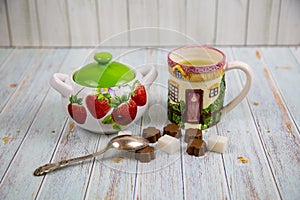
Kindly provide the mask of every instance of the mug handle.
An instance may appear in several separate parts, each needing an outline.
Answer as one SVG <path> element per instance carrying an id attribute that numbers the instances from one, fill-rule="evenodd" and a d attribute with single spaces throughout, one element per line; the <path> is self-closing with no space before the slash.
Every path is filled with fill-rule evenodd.
<path id="1" fill-rule="evenodd" d="M 223 108 L 221 112 L 224 113 L 226 113 L 230 111 L 242 101 L 245 97 L 249 91 L 252 83 L 253 77 L 253 73 L 251 69 L 246 63 L 239 61 L 234 61 L 232 62 L 228 62 L 226 68 L 225 67 L 225 72 L 228 71 L 235 69 L 237 69 L 242 70 L 245 74 L 247 79 L 245 84 L 241 92 L 232 100 L 225 106 Z"/>
<path id="2" fill-rule="evenodd" d="M 63 96 L 65 97 L 69 97 L 72 91 L 72 87 L 66 83 L 67 78 L 68 80 L 68 75 L 60 73 L 55 73 L 50 80 L 50 85 Z"/>

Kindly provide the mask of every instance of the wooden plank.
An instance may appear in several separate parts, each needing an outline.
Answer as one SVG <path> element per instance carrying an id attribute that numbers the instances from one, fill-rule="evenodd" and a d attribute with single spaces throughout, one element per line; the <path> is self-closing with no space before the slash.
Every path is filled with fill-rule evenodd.
<path id="1" fill-rule="evenodd" d="M 148 64 L 147 61 L 147 48 L 143 47 L 134 47 L 136 48 L 130 47 L 132 48 L 119 48 L 117 52 L 117 50 L 114 51 L 114 57 L 117 61 L 125 64 L 133 68 L 138 69 L 144 67 Z"/>
<path id="2" fill-rule="evenodd" d="M 292 47 L 290 48 L 298 63 L 297 65 L 300 65 L 300 51 L 299 47 Z M 298 117 L 294 115 L 294 118 L 296 118 L 296 123 L 298 127 L 298 130 L 300 125 Z M 292 113 L 296 112 L 292 110 L 296 109 L 300 109 L 299 108 L 291 107 L 290 109 Z"/>
<path id="3" fill-rule="evenodd" d="M 241 1 L 236 0 L 227 2 L 214 0 L 209 2 L 191 0 L 187 1 L 147 1 L 129 0 L 127 6 L 127 1 L 118 0 L 108 1 L 110 0 L 97 1 L 91 0 L 83 1 L 40 1 L 30 0 L 21 2 L 1 0 L 0 21 L 1 28 L 0 33 L 0 45 L 5 46 L 13 45 L 22 46 L 67 46 L 71 45 L 78 46 L 93 46 L 99 42 L 99 34 L 103 43 L 109 46 L 111 41 L 114 46 L 127 45 L 130 37 L 134 45 L 138 44 L 143 45 L 144 38 L 147 44 L 158 43 L 160 36 L 162 41 L 172 44 L 174 39 L 165 38 L 165 33 L 152 30 L 133 32 L 131 37 L 123 31 L 140 27 L 158 27 L 174 29 L 187 34 L 202 44 L 235 44 L 239 45 L 248 44 L 299 44 L 298 36 L 300 32 L 298 23 L 300 3 L 296 0 L 281 1 L 277 0 L 269 0 L 261 2 L 245 0 Z M 108 39 L 113 35 L 115 39 Z M 114 34 L 123 33 L 118 36 Z M 88 16 L 89 20 L 85 20 Z"/>
<path id="4" fill-rule="evenodd" d="M 270 71 L 271 77 L 273 77 L 275 83 L 278 88 L 278 92 L 282 95 L 283 100 L 286 104 L 286 106 L 292 117 L 297 125 L 298 129 L 300 128 L 300 111 L 299 102 L 295 97 L 300 95 L 300 88 L 295 86 L 299 85 L 298 84 L 298 80 L 300 80 L 300 66 L 299 61 L 296 60 L 294 56 L 288 48 L 261 48 L 260 50 L 264 56 L 264 62 Z"/>
<path id="5" fill-rule="evenodd" d="M 0 136 L 2 140 L 0 144 L 0 157 L 1 161 L 0 172 L 1 181 L 6 172 L 6 170 L 9 166 L 22 142 L 35 117 L 37 112 L 40 108 L 49 89 L 49 84 L 50 74 L 58 71 L 59 67 L 67 52 L 67 50 L 57 50 L 53 51 L 46 51 L 42 56 L 41 60 L 38 56 L 37 58 L 28 72 L 13 95 L 5 107 L 0 116 L 1 125 L 0 126 L 1 131 Z"/>
<path id="6" fill-rule="evenodd" d="M 8 102 L 15 91 L 17 91 L 19 87 L 21 87 L 22 82 L 27 72 L 31 69 L 32 65 L 35 65 L 38 60 L 39 62 L 41 55 L 42 57 L 42 51 L 34 49 L 15 49 L 11 57 L 2 64 L 3 67 L 0 70 L 0 94 L 2 98 L 1 97 L 0 106 L 0 114 L 3 110 L 3 109 Z"/>
<path id="7" fill-rule="evenodd" d="M 248 0 L 234 0 L 232 1 L 218 1 L 217 15 L 216 44 L 221 45 L 241 45 L 245 44 L 246 35 L 247 19 L 247 8 Z"/>
<path id="8" fill-rule="evenodd" d="M 266 0 L 264 1 L 249 1 L 249 15 L 248 19 L 247 42 L 248 45 L 272 45 L 276 44 L 277 33 L 278 27 L 278 19 L 280 8 L 280 0 Z"/>
<path id="9" fill-rule="evenodd" d="M 214 44 L 216 43 L 216 18 L 217 6 L 216 8 L 217 3 L 216 0 L 209 1 L 201 0 L 189 0 L 188 2 L 187 0 L 186 17 L 187 15 L 186 22 L 186 33 L 188 37 L 192 37 L 188 41 L 188 43 L 195 44 L 205 45 Z"/>
<path id="10" fill-rule="evenodd" d="M 148 199 L 152 198 L 157 199 L 183 199 L 184 192 L 183 189 L 182 173 L 181 164 L 181 150 L 171 155 L 168 154 L 159 150 L 156 150 L 156 159 L 148 163 L 139 163 L 138 168 L 138 174 L 136 180 L 136 189 L 134 199 Z"/>
<path id="11" fill-rule="evenodd" d="M 40 31 L 41 42 L 40 46 L 70 46 L 70 42 L 71 40 L 70 35 L 68 14 L 66 6 L 66 1 L 56 0 L 49 1 L 47 0 L 40 0 L 36 2 L 37 10 L 38 24 Z"/>
<path id="12" fill-rule="evenodd" d="M 228 137 L 229 141 L 229 145 L 227 151 L 222 155 L 229 190 L 231 199 L 242 199 L 246 198 L 255 199 L 276 199 L 280 198 L 268 164 L 268 162 L 252 117 L 247 100 L 243 100 L 238 106 L 228 113 L 225 113 L 221 122 L 217 125 L 217 129 L 220 135 Z M 235 71 L 228 72 L 226 78 L 226 87 L 225 102 L 227 102 L 240 93 L 242 87 L 239 80 L 238 71 L 234 70 Z M 227 57 L 229 62 L 235 59 L 228 48 L 223 49 Z M 238 160 L 239 157 L 245 157 L 249 162 L 244 164 Z M 248 59 L 239 59 L 247 63 Z M 239 49 L 235 51 L 239 52 Z"/>
<path id="13" fill-rule="evenodd" d="M 137 0 L 129 0 L 129 22 L 130 20 L 129 27 L 130 31 L 129 34 L 130 38 L 129 39 L 129 46 L 155 46 L 159 45 L 159 29 L 157 28 L 159 24 L 158 11 L 158 5 L 157 1 Z"/>
<path id="14" fill-rule="evenodd" d="M 183 187 L 181 161 L 181 150 L 171 155 L 159 150 L 157 146 L 155 148 L 156 159 L 151 161 L 150 163 L 144 163 L 138 162 L 137 171 L 137 176 L 135 186 L 135 194 L 134 199 L 183 199 Z M 149 104 L 148 111 L 144 114 L 142 124 L 142 129 L 152 126 L 156 127 L 162 131 L 163 127 L 169 122 L 167 118 L 167 90 L 166 83 L 168 75 L 167 66 L 164 64 L 166 60 L 167 51 L 158 50 L 154 48 L 149 50 L 148 54 L 148 62 L 151 63 L 153 62 L 159 72 L 157 80 L 152 85 L 149 91 Z"/>
<path id="15" fill-rule="evenodd" d="M 100 46 L 128 46 L 129 42 L 129 36 L 128 29 L 129 25 L 128 16 L 129 15 L 127 1 L 119 0 L 103 0 L 97 1 L 98 11 L 99 27 L 101 39 Z"/>
<path id="16" fill-rule="evenodd" d="M 31 0 L 27 1 L 7 1 L 7 4 L 9 16 L 9 20 L 10 24 L 12 45 L 17 46 L 39 46 L 40 42 L 40 37 L 38 27 L 35 2 L 34 0 Z"/>
<path id="17" fill-rule="evenodd" d="M 61 170 L 56 171 L 46 176 L 43 182 L 40 190 L 36 197 L 40 199 L 71 199 L 75 198 L 84 199 L 86 189 L 90 175 L 91 168 L 93 163 L 91 159 L 83 162 L 76 164 Z M 86 131 L 82 129 L 77 126 L 74 127 L 74 122 L 68 120 L 68 122 L 63 131 L 62 136 L 54 153 L 53 158 L 49 159 L 53 151 L 53 148 L 44 154 L 47 154 L 46 163 L 51 162 L 57 162 L 66 159 L 80 156 L 89 154 L 94 152 L 98 143 L 98 139 L 99 135 Z M 61 116 L 66 116 L 64 112 Z M 87 134 L 90 136 L 81 136 Z M 69 184 L 71 183 L 77 183 L 75 184 Z"/>
<path id="18" fill-rule="evenodd" d="M 57 94 L 52 89 L 48 94 L 29 131 L 17 154 L 8 169 L 1 183 L 0 194 L 1 197 L 7 199 L 34 199 L 39 189 L 43 177 L 37 177 L 33 176 L 34 170 L 39 166 L 48 162 L 52 152 L 60 136 L 66 120 L 66 116 L 62 109 L 60 104 L 57 104 Z M 21 176 L 21 174 L 26 174 L 26 176 Z"/>
<path id="19" fill-rule="evenodd" d="M 299 185 L 300 176 L 299 172 L 300 162 L 298 158 L 300 144 L 299 133 L 291 117 L 284 100 L 287 96 L 282 96 L 277 86 L 277 80 L 273 79 L 274 69 L 267 64 L 278 60 L 283 57 L 281 53 L 276 56 L 276 51 L 283 51 L 279 49 L 270 50 L 271 56 L 265 55 L 265 51 L 261 52 L 259 49 L 251 48 L 241 48 L 235 50 L 236 58 L 237 59 L 246 61 L 252 67 L 255 72 L 255 80 L 251 91 L 248 96 L 248 100 L 258 133 L 260 139 L 273 175 L 281 198 L 286 199 L 299 199 L 300 197 L 299 188 L 296 186 Z"/>
<path id="20" fill-rule="evenodd" d="M 295 47 L 290 47 L 290 49 L 296 59 L 299 64 L 300 64 L 300 50 L 299 46 Z"/>
<path id="21" fill-rule="evenodd" d="M 132 199 L 134 190 L 135 174 L 137 161 L 134 158 L 132 153 L 118 151 L 111 149 L 106 152 L 101 156 L 98 157 L 94 163 L 91 174 L 92 174 L 89 183 L 89 185 L 86 191 L 86 198 L 89 199 L 97 199 L 95 198 L 104 199 Z M 103 148 L 111 138 L 117 135 L 113 134 L 111 135 L 103 135 L 100 137 L 100 141 L 98 149 L 99 150 Z M 131 130 L 135 135 L 140 131 L 139 126 L 132 126 L 127 130 Z"/>
<path id="22" fill-rule="evenodd" d="M 68 9 L 70 25 L 71 41 L 71 46 L 97 46 L 99 43 L 99 38 L 97 18 L 97 11 L 96 2 L 93 0 L 82 1 L 80 0 L 67 0 Z"/>
<path id="23" fill-rule="evenodd" d="M 86 196 L 87 199 L 93 199 L 97 198 L 102 199 L 133 199 L 134 193 L 134 187 L 136 176 L 136 168 L 137 162 L 134 158 L 134 155 L 129 153 L 123 152 L 119 152 L 112 149 L 97 158 L 95 162 L 91 173 L 92 175 L 87 189 Z M 147 52 L 145 48 L 120 48 L 111 50 L 115 58 L 119 61 L 127 64 L 135 68 L 139 68 L 145 66 L 146 61 L 147 57 Z M 135 135 L 140 135 L 141 127 L 141 121 L 139 120 L 132 124 L 128 129 Z M 113 137 L 117 134 L 113 134 L 111 135 L 104 135 L 100 137 L 98 149 L 103 148 L 106 143 Z"/>
<path id="24" fill-rule="evenodd" d="M 291 99 L 298 95 L 298 90 L 291 86 L 299 77 L 299 64 L 298 49 L 292 47 L 292 52 L 287 48 L 233 48 L 234 58 L 229 48 L 223 48 L 229 60 L 238 59 L 248 62 L 255 72 L 254 84 L 247 98 L 232 111 L 225 115 L 221 123 L 205 132 L 205 139 L 211 134 L 217 133 L 229 137 L 229 147 L 223 155 L 210 153 L 202 159 L 185 155 L 185 144 L 183 144 L 180 155 L 168 156 L 157 151 L 157 159 L 147 164 L 137 163 L 131 154 L 125 154 L 111 150 L 92 162 L 88 162 L 61 170 L 39 178 L 30 175 L 36 167 L 47 162 L 85 154 L 101 148 L 114 135 L 102 136 L 85 131 L 75 126 L 72 132 L 72 124 L 68 122 L 59 102 L 60 95 L 52 89 L 48 91 L 48 75 L 57 71 L 67 73 L 84 60 L 89 51 L 82 49 L 66 50 L 32 50 L 37 51 L 35 60 L 28 64 L 31 68 L 27 71 L 0 116 L 0 129 L 5 132 L 1 136 L 0 152 L 1 166 L 1 179 L 0 196 L 5 199 L 97 199 L 122 199 L 153 198 L 204 199 L 208 197 L 235 199 L 299 199 L 299 161 L 298 157 L 299 137 L 299 127 L 297 123 L 298 105 Z M 112 51 L 115 57 L 137 68 L 153 63 L 160 67 L 158 80 L 154 84 L 150 94 L 155 94 L 152 104 L 142 120 L 137 122 L 130 129 L 135 134 L 141 134 L 141 128 L 153 125 L 158 127 L 166 123 L 165 113 L 166 84 L 168 72 L 162 67 L 166 67 L 166 54 L 170 49 L 151 49 L 145 54 L 145 48 L 127 49 Z M 237 94 L 241 87 L 240 79 L 245 80 L 234 71 L 226 76 L 227 85 L 226 102 Z M 24 51 L 27 59 L 20 57 L 24 60 L 30 60 L 30 49 L 15 49 L 2 64 L 1 70 L 20 56 L 15 52 Z M 250 162 L 244 165 L 236 159 L 240 156 L 247 158 Z M 20 64 L 16 63 L 10 67 L 19 69 Z"/>
<path id="25" fill-rule="evenodd" d="M 8 56 L 11 55 L 11 54 L 13 50 L 12 48 L 0 48 L 0 68 L 4 66 L 5 60 L 8 59 Z"/>
<path id="26" fill-rule="evenodd" d="M 42 188 L 37 197 L 43 199 L 71 199 L 75 197 L 81 199 L 85 198 L 86 188 L 89 182 L 90 173 L 93 163 L 89 160 L 77 165 L 71 166 L 65 169 L 49 174 L 45 179 L 43 183 Z M 89 132 L 80 128 L 76 126 L 74 128 L 74 123 L 68 120 L 67 126 L 64 128 L 62 137 L 59 142 L 58 146 L 55 150 L 53 158 L 52 157 L 51 162 L 55 162 L 64 159 L 85 155 L 92 153 L 96 150 L 99 140 L 100 135 Z M 80 63 L 86 59 L 86 57 L 93 51 L 81 50 L 73 50 L 72 56 L 68 56 L 65 62 L 69 66 L 74 65 L 78 65 L 75 63 Z M 72 61 L 72 57 L 77 57 L 76 62 Z M 71 70 L 64 66 L 63 70 L 67 70 L 69 71 Z M 68 185 L 71 183 L 76 183 L 76 184 Z M 74 53 L 79 55 L 75 56 Z M 69 185 L 68 187 L 64 186 Z"/>
<path id="27" fill-rule="evenodd" d="M 191 156 L 186 153 L 187 144 L 183 142 L 182 146 L 183 164 L 183 171 L 184 187 L 185 199 L 207 199 L 208 197 L 212 199 L 230 199 L 226 177 L 221 154 L 211 152 L 207 152 L 206 157 L 199 157 Z M 204 138 L 207 142 L 207 138 L 212 134 L 218 134 L 216 127 L 213 127 L 206 131 L 203 131 Z M 228 152 L 224 153 L 227 154 Z"/>
<path id="28" fill-rule="evenodd" d="M 186 30 L 186 5 L 185 1 L 179 0 L 159 0 L 158 3 L 159 30 L 159 42 L 161 46 L 167 46 L 182 45 L 186 44 L 187 39 L 185 34 Z"/>
<path id="29" fill-rule="evenodd" d="M 300 43 L 300 37 L 299 39 L 300 31 L 300 27 L 299 23 L 300 15 L 299 9 L 300 11 L 300 1 L 296 0 L 284 0 L 286 1 L 281 1 L 281 6 L 279 22 L 278 39 L 277 44 L 281 45 L 284 44 L 299 45 Z"/>
<path id="30" fill-rule="evenodd" d="M 7 17 L 6 2 L 5 0 L 0 0 L 0 28 L 1 26 L 0 33 L 0 46 L 10 46 L 11 43 L 9 33 L 8 21 Z"/>
<path id="31" fill-rule="evenodd" d="M 19 176 L 20 172 L 27 174 L 32 174 L 35 168 L 43 164 L 50 162 L 54 150 L 58 142 L 64 142 L 65 147 L 71 144 L 76 144 L 76 141 L 72 141 L 72 137 L 78 139 L 78 133 L 74 134 L 77 128 L 72 127 L 72 124 L 66 124 L 67 115 L 65 113 L 60 103 L 60 96 L 54 89 L 50 89 L 31 127 L 18 152 L 7 173 L 3 182 L 3 186 L 1 189 L 5 194 L 4 196 L 9 199 L 12 198 L 18 199 L 23 198 L 30 199 L 35 197 L 39 190 L 41 184 L 44 180 L 44 177 L 24 176 Z M 58 71 L 65 73 L 69 72 L 72 66 L 82 62 L 90 51 L 87 49 L 73 49 L 69 53 L 62 65 L 64 67 Z M 49 183 L 54 188 L 62 187 L 57 183 Z M 63 139 L 60 138 L 64 127 L 65 129 Z M 17 194 L 12 191 L 24 190 L 23 192 Z M 79 186 L 79 184 L 73 184 L 73 186 Z M 61 176 L 61 171 L 57 173 Z M 65 140 L 66 135 L 68 140 Z M 61 181 L 66 179 L 61 178 Z M 79 177 L 75 175 L 74 178 Z M 40 149 L 37 152 L 36 149 Z M 48 182 L 48 177 L 46 179 Z M 46 188 L 42 186 L 43 189 Z M 13 183 L 15 184 L 8 184 Z"/>
<path id="32" fill-rule="evenodd" d="M 186 153 L 187 145 L 183 140 L 182 142 L 182 161 L 184 189 L 184 199 L 207 199 L 208 197 L 211 199 L 230 199 L 231 195 L 228 189 L 229 188 L 224 164 L 223 155 L 211 152 L 207 152 L 206 157 L 197 157 L 191 156 Z M 214 134 L 223 135 L 218 130 L 216 126 L 203 131 L 203 139 L 207 142 L 208 137 Z M 226 92 L 226 98 L 229 99 L 233 97 L 232 91 L 231 93 Z M 231 73 L 228 74 L 226 79 L 230 81 L 230 80 L 234 78 Z M 229 153 L 227 151 L 225 154 Z"/>

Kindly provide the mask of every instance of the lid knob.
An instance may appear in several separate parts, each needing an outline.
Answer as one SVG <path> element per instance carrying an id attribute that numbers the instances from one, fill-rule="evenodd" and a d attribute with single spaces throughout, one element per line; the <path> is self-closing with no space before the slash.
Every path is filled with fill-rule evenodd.
<path id="1" fill-rule="evenodd" d="M 94 60 L 99 63 L 99 64 L 104 65 L 108 64 L 111 60 L 112 58 L 112 54 L 111 54 L 108 52 L 99 52 L 101 53 L 96 53 L 94 56 Z"/>

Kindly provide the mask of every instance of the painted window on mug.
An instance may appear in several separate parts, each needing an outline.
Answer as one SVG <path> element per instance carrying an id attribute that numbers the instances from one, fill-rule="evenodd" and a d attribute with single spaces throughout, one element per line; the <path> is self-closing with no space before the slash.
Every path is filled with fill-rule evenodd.
<path id="1" fill-rule="evenodd" d="M 172 101 L 177 102 L 178 102 L 178 92 L 179 94 L 178 84 L 177 84 L 174 82 L 170 80 L 169 83 L 169 97 Z"/>
<path id="2" fill-rule="evenodd" d="M 178 79 L 182 79 L 182 75 L 180 71 L 176 70 L 175 73 L 175 75 Z"/>
<path id="3" fill-rule="evenodd" d="M 210 89 L 209 97 L 212 98 L 218 95 L 219 90 L 217 86 L 216 88 Z"/>

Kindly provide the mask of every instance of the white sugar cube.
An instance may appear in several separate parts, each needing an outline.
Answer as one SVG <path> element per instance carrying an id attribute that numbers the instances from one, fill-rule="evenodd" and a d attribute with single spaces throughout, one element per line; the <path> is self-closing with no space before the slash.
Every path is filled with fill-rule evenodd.
<path id="1" fill-rule="evenodd" d="M 161 137 L 158 140 L 158 148 L 165 152 L 169 154 L 172 154 L 178 151 L 180 147 L 180 143 L 179 139 L 176 138 L 168 135 L 165 135 Z"/>
<path id="2" fill-rule="evenodd" d="M 132 132 L 128 130 L 123 130 L 118 132 L 118 136 L 123 135 L 132 135 Z"/>
<path id="3" fill-rule="evenodd" d="M 207 147 L 209 151 L 213 151 L 219 153 L 224 153 L 226 151 L 228 144 L 228 138 L 224 136 L 213 135 L 208 138 L 208 145 Z"/>

